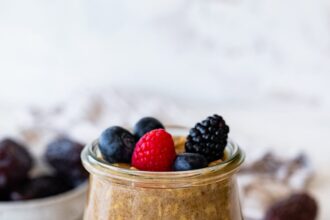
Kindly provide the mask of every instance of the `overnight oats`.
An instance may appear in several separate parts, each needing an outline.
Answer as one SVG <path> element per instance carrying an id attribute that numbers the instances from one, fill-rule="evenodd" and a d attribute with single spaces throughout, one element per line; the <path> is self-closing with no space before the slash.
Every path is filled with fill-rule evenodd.
<path id="1" fill-rule="evenodd" d="M 86 146 L 82 153 L 83 164 L 90 174 L 90 184 L 87 204 L 83 220 L 127 220 L 149 219 L 208 220 L 241 220 L 242 218 L 236 183 L 236 173 L 244 159 L 244 155 L 238 146 L 228 138 L 229 128 L 221 116 L 213 115 L 199 123 L 189 130 L 181 127 L 170 126 L 165 128 L 158 120 L 150 117 L 143 118 L 135 125 L 132 133 L 116 125 L 105 130 L 98 139 L 91 144 Z"/>

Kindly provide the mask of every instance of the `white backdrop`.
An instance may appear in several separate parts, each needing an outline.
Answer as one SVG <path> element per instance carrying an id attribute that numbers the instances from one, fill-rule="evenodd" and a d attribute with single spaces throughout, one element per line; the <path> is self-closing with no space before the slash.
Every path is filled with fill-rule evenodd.
<path id="1" fill-rule="evenodd" d="M 300 102 L 316 105 L 329 105 L 328 86 L 330 66 L 330 2 L 325 0 L 310 1 L 304 0 L 249 1 L 241 0 L 182 0 L 98 1 L 13 1 L 0 1 L 0 99 L 18 103 L 27 102 L 47 102 L 64 98 L 69 92 L 82 88 L 117 87 L 151 90 L 190 100 L 207 101 L 215 103 L 226 100 L 250 103 L 264 99 L 279 98 L 296 99 Z"/>

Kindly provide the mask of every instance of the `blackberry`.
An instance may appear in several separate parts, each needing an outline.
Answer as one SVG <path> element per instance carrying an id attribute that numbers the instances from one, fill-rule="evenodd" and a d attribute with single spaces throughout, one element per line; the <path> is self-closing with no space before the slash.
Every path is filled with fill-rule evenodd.
<path id="1" fill-rule="evenodd" d="M 201 122 L 196 124 L 195 127 L 191 128 L 187 137 L 187 142 L 186 140 L 185 146 L 186 152 L 197 153 L 204 155 L 209 163 L 215 160 L 220 159 L 223 155 L 224 150 L 227 144 L 227 140 L 229 131 L 229 128 L 221 116 L 215 114 L 209 117 Z"/>

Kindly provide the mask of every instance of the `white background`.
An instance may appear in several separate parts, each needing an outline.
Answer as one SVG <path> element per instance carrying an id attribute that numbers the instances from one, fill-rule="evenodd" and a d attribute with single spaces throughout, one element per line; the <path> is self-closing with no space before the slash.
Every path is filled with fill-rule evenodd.
<path id="1" fill-rule="evenodd" d="M 68 93 L 82 87 L 114 86 L 154 90 L 168 94 L 190 99 L 206 100 L 216 103 L 220 100 L 241 101 L 251 102 L 265 98 L 297 98 L 299 102 L 310 103 L 329 106 L 328 85 L 330 65 L 330 26 L 329 21 L 330 2 L 321 0 L 314 1 L 300 0 L 261 1 L 227 0 L 190 1 L 186 0 L 154 1 L 86 1 L 17 1 L 0 1 L 0 71 L 1 77 L 0 98 L 14 102 L 47 101 L 65 97 Z"/>

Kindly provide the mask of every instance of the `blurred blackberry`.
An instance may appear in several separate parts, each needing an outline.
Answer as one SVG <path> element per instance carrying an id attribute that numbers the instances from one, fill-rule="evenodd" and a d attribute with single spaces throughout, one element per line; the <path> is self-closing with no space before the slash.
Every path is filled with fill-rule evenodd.
<path id="1" fill-rule="evenodd" d="M 59 194 L 67 191 L 71 189 L 72 188 L 71 186 L 67 184 L 65 180 L 59 176 L 42 176 L 29 180 L 24 184 L 14 188 L 11 192 L 10 195 L 10 200 L 15 201 L 34 199 L 47 197 Z"/>
<path id="2" fill-rule="evenodd" d="M 0 202 L 5 201 L 10 201 L 10 196 L 9 198 L 10 190 L 8 189 L 1 189 L 0 192 Z"/>
<path id="3" fill-rule="evenodd" d="M 215 160 L 220 159 L 223 155 L 224 150 L 227 144 L 227 140 L 229 131 L 229 128 L 221 116 L 215 114 L 215 115 L 209 117 L 201 122 L 196 124 L 195 127 L 191 128 L 189 132 L 185 146 L 186 152 L 197 153 L 204 155 L 209 163 Z"/>
<path id="4" fill-rule="evenodd" d="M 5 139 L 0 141 L 0 191 L 4 190 L 10 186 L 17 184 L 24 181 L 28 177 L 28 173 L 33 165 L 33 159 L 31 155 L 25 146 L 11 139 Z"/>
<path id="5" fill-rule="evenodd" d="M 46 160 L 54 169 L 58 174 L 66 178 L 74 186 L 75 186 L 87 179 L 88 175 L 87 171 L 83 168 L 80 156 L 83 146 L 81 143 L 77 142 L 66 137 L 60 137 L 48 144 L 46 151 L 44 156 Z"/>
<path id="6" fill-rule="evenodd" d="M 286 220 L 290 219 L 295 220 L 315 220 L 317 215 L 317 203 L 314 198 L 309 195 L 305 193 L 298 193 L 292 195 L 289 197 L 277 202 L 268 209 L 265 216 L 264 220 Z"/>

